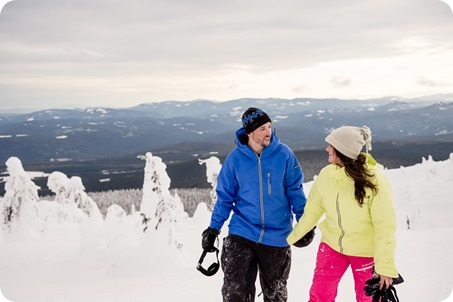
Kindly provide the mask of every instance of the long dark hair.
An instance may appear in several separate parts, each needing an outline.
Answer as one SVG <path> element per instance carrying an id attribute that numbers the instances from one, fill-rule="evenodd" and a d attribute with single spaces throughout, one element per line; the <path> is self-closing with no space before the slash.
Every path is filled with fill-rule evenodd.
<path id="1" fill-rule="evenodd" d="M 363 205 L 366 192 L 365 193 L 365 188 L 368 188 L 372 190 L 375 195 L 377 193 L 378 187 L 370 181 L 370 178 L 375 176 L 367 170 L 365 165 L 367 158 L 366 154 L 360 153 L 358 159 L 354 160 L 346 156 L 337 150 L 335 149 L 336 154 L 344 165 L 346 174 L 351 177 L 354 182 L 355 190 L 355 198 L 360 206 Z"/>

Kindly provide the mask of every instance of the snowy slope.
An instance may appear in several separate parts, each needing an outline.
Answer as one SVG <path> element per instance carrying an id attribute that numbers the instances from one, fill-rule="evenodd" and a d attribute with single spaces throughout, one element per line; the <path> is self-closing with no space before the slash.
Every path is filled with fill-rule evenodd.
<path id="1" fill-rule="evenodd" d="M 200 203 L 194 216 L 174 225 L 174 233 L 184 246 L 179 249 L 168 243 L 167 232 L 150 232 L 139 236 L 133 231 L 140 227 L 136 216 L 112 215 L 107 217 L 102 225 L 86 221 L 79 223 L 47 223 L 45 231 L 39 238 L 23 240 L 0 237 L 0 285 L 2 293 L 9 301 L 20 302 L 92 302 L 190 301 L 221 302 L 222 271 L 211 277 L 205 277 L 194 268 L 201 253 L 201 233 L 209 223 L 210 214 L 205 205 Z M 453 260 L 450 255 L 453 246 L 453 153 L 447 161 L 435 162 L 430 158 L 414 166 L 384 171 L 393 185 L 398 222 L 397 243 L 397 266 L 406 282 L 396 287 L 401 301 L 422 302 L 453 301 L 451 294 L 453 286 Z M 304 249 L 293 248 L 293 261 L 289 284 L 289 302 L 307 301 L 320 234 L 316 234 L 315 243 Z M 350 270 L 341 282 L 337 302 L 355 302 Z M 204 260 L 205 267 L 215 260 L 212 253 Z M 312 182 L 304 184 L 308 193 Z M 226 225 L 220 236 L 227 233 Z M 257 294 L 261 289 L 257 283 Z"/>

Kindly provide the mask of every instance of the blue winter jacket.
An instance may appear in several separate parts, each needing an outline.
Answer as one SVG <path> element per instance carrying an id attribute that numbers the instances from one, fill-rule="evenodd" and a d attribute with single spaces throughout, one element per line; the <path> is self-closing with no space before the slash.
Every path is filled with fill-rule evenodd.
<path id="1" fill-rule="evenodd" d="M 218 197 L 211 218 L 210 227 L 215 229 L 220 230 L 232 211 L 234 211 L 229 224 L 229 234 L 237 235 L 261 244 L 278 247 L 288 246 L 286 238 L 292 230 L 293 224 L 293 213 L 299 219 L 303 213 L 306 201 L 306 197 L 303 190 L 303 173 L 296 157 L 289 147 L 281 142 L 273 132 L 270 145 L 264 148 L 259 156 L 246 144 L 242 144 L 240 137 L 246 135 L 242 127 L 236 132 L 237 140 L 237 146 L 225 159 L 218 177 L 216 191 Z"/>

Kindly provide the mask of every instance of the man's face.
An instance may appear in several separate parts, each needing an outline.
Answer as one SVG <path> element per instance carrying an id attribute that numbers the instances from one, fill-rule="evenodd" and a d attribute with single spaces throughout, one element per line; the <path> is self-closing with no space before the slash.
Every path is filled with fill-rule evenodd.
<path id="1" fill-rule="evenodd" d="M 251 139 L 255 145 L 257 145 L 263 147 L 269 146 L 271 138 L 272 132 L 271 127 L 272 129 L 272 125 L 270 122 L 266 122 L 268 123 L 264 124 L 249 134 L 249 139 Z"/>

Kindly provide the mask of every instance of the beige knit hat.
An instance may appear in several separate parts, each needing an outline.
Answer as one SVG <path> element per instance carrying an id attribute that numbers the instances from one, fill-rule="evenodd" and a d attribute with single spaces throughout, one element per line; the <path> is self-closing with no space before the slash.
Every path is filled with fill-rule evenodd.
<path id="1" fill-rule="evenodd" d="M 366 126 L 361 127 L 347 126 L 343 126 L 332 131 L 324 140 L 331 145 L 337 150 L 346 156 L 352 159 L 357 159 L 364 145 L 366 148 L 366 152 L 372 149 L 371 142 L 371 130 Z"/>

